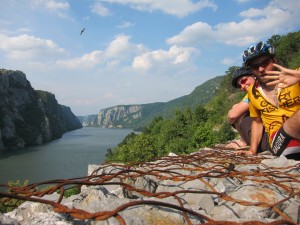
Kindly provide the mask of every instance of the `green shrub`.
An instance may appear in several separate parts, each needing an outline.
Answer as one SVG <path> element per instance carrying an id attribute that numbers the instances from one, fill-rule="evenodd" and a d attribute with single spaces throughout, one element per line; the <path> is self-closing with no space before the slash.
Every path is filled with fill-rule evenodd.
<path id="1" fill-rule="evenodd" d="M 4 197 L 5 198 L 0 198 L 0 213 L 6 213 L 12 211 L 24 202 L 23 200 L 13 199 L 6 198 Z M 25 180 L 22 184 L 19 179 L 15 181 L 9 181 L 8 184 L 9 187 L 23 187 L 28 185 L 29 181 L 30 180 Z"/>

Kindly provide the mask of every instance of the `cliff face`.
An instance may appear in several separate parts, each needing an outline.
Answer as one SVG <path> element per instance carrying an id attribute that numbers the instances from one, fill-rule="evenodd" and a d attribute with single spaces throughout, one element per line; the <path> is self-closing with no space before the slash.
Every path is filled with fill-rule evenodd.
<path id="1" fill-rule="evenodd" d="M 94 127 L 96 126 L 95 121 L 97 120 L 95 120 L 97 117 L 97 115 L 89 115 L 87 116 L 77 116 L 78 119 L 84 127 Z"/>
<path id="2" fill-rule="evenodd" d="M 142 106 L 144 105 L 123 105 L 119 106 L 116 106 L 100 110 L 100 112 L 96 115 L 91 115 L 78 117 L 79 120 L 83 126 L 90 127 L 113 128 L 132 128 L 136 126 L 144 117 L 142 117 L 144 107 Z"/>
<path id="3" fill-rule="evenodd" d="M 29 146 L 42 144 L 60 138 L 65 132 L 81 128 L 82 126 L 76 117 L 71 111 L 69 107 L 58 104 L 53 94 L 45 91 L 37 91 L 32 88 L 30 82 L 26 79 L 26 75 L 20 71 L 14 71 L 2 69 L 0 71 L 0 150 L 23 148 Z"/>
<path id="4" fill-rule="evenodd" d="M 117 106 L 101 110 L 98 114 L 96 120 L 96 122 L 97 126 L 102 127 L 106 127 L 110 128 L 115 127 L 119 128 L 126 127 L 133 127 L 135 121 L 141 118 L 141 112 L 143 107 L 140 105 L 132 105 L 130 106 Z"/>

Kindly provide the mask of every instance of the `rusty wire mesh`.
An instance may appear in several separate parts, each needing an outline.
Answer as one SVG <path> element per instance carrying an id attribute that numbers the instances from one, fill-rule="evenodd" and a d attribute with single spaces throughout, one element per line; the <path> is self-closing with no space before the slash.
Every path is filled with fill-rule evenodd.
<path id="1" fill-rule="evenodd" d="M 181 211 L 187 224 L 192 224 L 189 218 L 191 216 L 205 222 L 204 224 L 243 224 L 247 225 L 262 224 L 266 223 L 255 221 L 251 221 L 240 223 L 229 221 L 216 221 L 206 216 L 185 207 L 178 194 L 182 193 L 205 194 L 213 194 L 226 201 L 243 205 L 244 206 L 257 206 L 272 209 L 275 213 L 279 214 L 281 219 L 268 224 L 276 225 L 279 224 L 297 224 L 297 221 L 292 221 L 284 212 L 280 211 L 278 206 L 289 199 L 296 197 L 300 197 L 300 189 L 288 184 L 293 183 L 300 184 L 300 173 L 291 175 L 285 171 L 291 169 L 286 167 L 284 171 L 261 164 L 261 161 L 267 157 L 263 155 L 257 156 L 245 156 L 237 155 L 232 151 L 225 151 L 205 150 L 189 155 L 173 156 L 163 157 L 151 162 L 145 162 L 133 163 L 128 165 L 113 163 L 104 163 L 89 176 L 70 179 L 66 179 L 52 180 L 28 185 L 24 187 L 10 187 L 2 183 L 0 186 L 6 188 L 6 191 L 0 192 L 0 196 L 5 206 L 5 201 L 15 199 L 43 203 L 52 206 L 56 212 L 65 213 L 74 218 L 82 220 L 88 219 L 97 220 L 106 220 L 111 217 L 115 217 L 122 225 L 127 223 L 120 214 L 120 212 L 137 205 L 156 205 Z M 91 213 L 81 209 L 73 208 L 69 208 L 61 203 L 65 192 L 68 188 L 76 186 L 80 187 L 85 186 L 98 186 L 100 185 L 104 187 L 110 185 L 120 185 L 125 191 L 133 191 L 147 197 L 157 198 L 159 200 L 169 197 L 174 197 L 178 203 L 177 205 L 161 201 L 138 199 L 119 206 L 111 211 L 100 211 L 95 213 Z M 234 178 L 243 181 L 248 180 L 258 183 L 271 184 L 286 193 L 286 197 L 284 199 L 274 203 L 262 202 L 252 202 L 235 199 L 223 192 L 219 192 L 210 184 L 205 180 L 208 178 Z M 155 177 L 158 180 L 187 181 L 198 180 L 207 185 L 208 190 L 199 191 L 193 190 L 181 190 L 170 192 L 153 193 L 126 183 L 125 180 L 129 178 L 135 179 L 146 175 Z M 240 171 L 236 169 L 238 166 L 260 164 L 265 168 L 249 171 Z M 61 193 L 56 201 L 39 198 L 56 192 Z M 109 167 L 117 167 L 122 169 L 116 172 L 104 173 L 104 169 Z M 40 187 L 45 185 L 52 186 L 44 190 L 40 190 Z M 292 169 L 300 169 L 300 162 Z M 120 182 L 115 182 L 117 178 Z"/>

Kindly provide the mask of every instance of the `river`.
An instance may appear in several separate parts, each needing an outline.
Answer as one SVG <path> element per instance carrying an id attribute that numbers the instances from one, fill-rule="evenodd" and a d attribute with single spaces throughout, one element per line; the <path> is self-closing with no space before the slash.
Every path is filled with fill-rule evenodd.
<path id="1" fill-rule="evenodd" d="M 85 128 L 65 133 L 62 138 L 43 145 L 31 147 L 25 149 L 12 151 L 13 152 L 0 154 L 0 166 L 1 170 L 0 175 L 0 184 L 4 184 L 10 181 L 20 180 L 22 182 L 29 179 L 29 183 L 32 183 L 57 179 L 66 179 L 87 176 L 88 164 L 102 164 L 105 160 L 106 149 L 114 147 L 124 139 L 124 137 L 132 131 L 131 129 L 116 129 L 94 128 Z"/>

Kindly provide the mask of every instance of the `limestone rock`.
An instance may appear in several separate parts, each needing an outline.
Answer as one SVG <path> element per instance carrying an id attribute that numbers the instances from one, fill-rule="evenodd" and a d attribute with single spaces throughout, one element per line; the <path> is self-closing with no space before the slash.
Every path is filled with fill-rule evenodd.
<path id="1" fill-rule="evenodd" d="M 60 211 L 45 204 L 34 202 L 37 198 L 56 203 L 59 198 L 59 194 L 47 195 L 47 189 L 42 197 L 32 196 L 32 202 L 26 202 L 11 212 L 1 215 L 10 224 L 18 223 L 22 225 L 33 224 L 69 224 L 118 225 L 123 223 L 135 225 L 172 224 L 176 225 L 199 224 L 203 223 L 214 224 L 218 221 L 224 221 L 228 224 L 247 222 L 251 224 L 265 224 L 273 222 L 277 224 L 296 224 L 299 219 L 300 198 L 299 191 L 300 165 L 297 161 L 261 155 L 255 156 L 237 156 L 232 151 L 206 148 L 186 156 L 173 156 L 163 157 L 157 161 L 130 165 L 116 164 L 90 165 L 88 175 L 80 180 L 76 179 L 76 184 L 82 184 L 81 192 L 68 198 L 62 198 Z M 61 185 L 55 183 L 59 187 L 70 184 L 67 182 Z"/>

